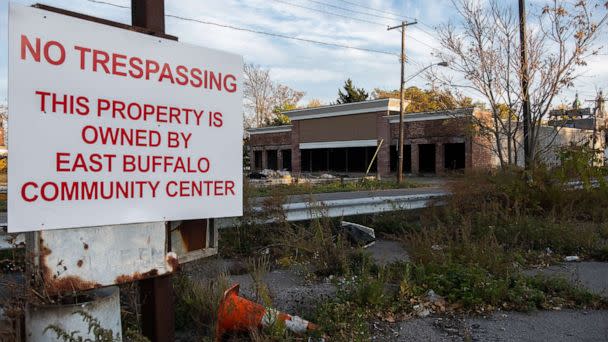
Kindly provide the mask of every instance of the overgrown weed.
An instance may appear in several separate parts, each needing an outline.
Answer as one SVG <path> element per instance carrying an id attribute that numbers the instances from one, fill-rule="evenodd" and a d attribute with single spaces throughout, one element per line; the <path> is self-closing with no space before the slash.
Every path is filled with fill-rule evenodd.
<path id="1" fill-rule="evenodd" d="M 260 202 L 261 210 L 257 210 L 248 205 L 239 225 L 232 229 L 222 231 L 220 237 L 221 254 L 230 257 L 242 257 L 267 253 L 280 265 L 287 266 L 298 264 L 305 266 L 311 272 L 318 276 L 339 275 L 344 274 L 348 269 L 349 258 L 353 250 L 338 226 L 340 220 L 327 218 L 324 207 L 310 198 L 309 201 L 312 219 L 308 221 L 296 222 L 287 222 L 283 206 L 286 202 L 286 197 L 280 193 L 273 193 L 273 195 L 265 198 Z"/>
<path id="2" fill-rule="evenodd" d="M 284 184 L 268 185 L 250 186 L 250 193 L 252 197 L 261 197 L 272 196 L 278 193 L 282 195 L 303 195 L 319 193 L 344 192 L 356 191 L 375 190 L 419 187 L 424 185 L 409 181 L 401 183 L 394 181 L 373 180 L 369 179 L 361 179 L 363 180 L 343 182 L 339 180 L 321 183 L 302 183 Z"/>
<path id="3" fill-rule="evenodd" d="M 338 295 L 334 300 L 322 304 L 317 311 L 316 321 L 325 322 L 326 333 L 338 340 L 364 340 L 370 337 L 370 319 L 393 321 L 397 317 L 421 316 L 433 312 L 439 313 L 454 312 L 485 313 L 500 309 L 526 311 L 541 309 L 582 308 L 607 308 L 608 304 L 606 300 L 561 278 L 523 275 L 521 271 L 527 267 L 555 263 L 568 254 L 608 261 L 608 189 L 604 181 L 605 170 L 594 166 L 585 150 L 562 150 L 562 166 L 552 170 L 540 167 L 530 173 L 515 169 L 494 173 L 469 173 L 451 187 L 452 196 L 442 205 L 421 211 L 419 219 L 413 220 L 410 213 L 400 212 L 378 215 L 363 222 L 396 236 L 407 246 L 412 263 L 395 263 L 384 268 L 369 268 L 366 272 L 340 284 Z M 438 295 L 439 300 L 431 298 L 430 293 Z"/>
<path id="4" fill-rule="evenodd" d="M 222 274 L 212 279 L 207 279 L 195 282 L 186 276 L 182 275 L 175 278 L 174 283 L 175 294 L 177 295 L 175 307 L 175 325 L 178 330 L 186 330 L 192 332 L 200 339 L 214 337 L 219 305 L 224 293 L 229 287 L 228 275 Z"/>

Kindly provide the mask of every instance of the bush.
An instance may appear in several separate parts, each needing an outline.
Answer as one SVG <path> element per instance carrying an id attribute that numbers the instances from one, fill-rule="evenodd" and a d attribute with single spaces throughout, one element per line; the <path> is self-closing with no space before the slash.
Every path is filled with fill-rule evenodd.
<path id="1" fill-rule="evenodd" d="M 592 255 L 601 241 L 608 215 L 608 188 L 603 187 L 576 189 L 567 188 L 559 177 L 547 170 L 537 170 L 530 182 L 524 172 L 514 170 L 495 174 L 473 174 L 452 186 L 453 196 L 448 199 L 445 206 L 434 208 L 423 213 L 421 218 L 422 232 L 435 244 L 453 246 L 458 245 L 466 249 L 472 248 L 482 250 L 524 254 L 529 250 L 543 251 L 547 248 L 560 254 Z M 416 241 L 421 239 L 418 232 L 406 232 L 405 238 L 413 249 L 423 254 L 429 243 L 417 249 Z M 429 228 L 434 235 L 430 237 Z"/>

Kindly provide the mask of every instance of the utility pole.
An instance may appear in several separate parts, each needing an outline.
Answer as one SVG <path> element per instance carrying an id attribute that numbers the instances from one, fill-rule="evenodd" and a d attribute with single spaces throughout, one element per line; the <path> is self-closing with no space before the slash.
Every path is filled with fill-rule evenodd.
<path id="1" fill-rule="evenodd" d="M 412 25 L 417 24 L 417 21 L 411 22 L 402 21 L 402 24 L 392 27 L 388 27 L 387 31 L 400 28 L 401 30 L 401 54 L 400 58 L 401 66 L 400 97 L 400 107 L 399 130 L 398 157 L 398 173 L 397 177 L 398 183 L 403 183 L 403 158 L 404 130 L 404 124 L 403 122 L 405 106 L 404 103 L 405 69 L 406 58 L 405 49 L 405 31 L 406 27 Z"/>
<path id="2" fill-rule="evenodd" d="M 525 0 L 519 0 L 520 40 L 521 65 L 520 70 L 521 75 L 520 75 L 522 91 L 523 126 L 524 142 L 524 152 L 525 168 L 528 169 L 532 166 L 534 153 L 531 139 L 533 132 L 531 132 L 531 118 L 529 96 L 529 79 L 527 55 L 526 30 L 526 17 Z"/>

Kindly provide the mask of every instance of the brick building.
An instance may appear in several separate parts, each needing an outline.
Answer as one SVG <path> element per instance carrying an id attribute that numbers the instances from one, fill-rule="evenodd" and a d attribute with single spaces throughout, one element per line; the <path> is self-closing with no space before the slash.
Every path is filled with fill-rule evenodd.
<path id="1" fill-rule="evenodd" d="M 364 173 L 371 162 L 371 171 L 385 177 L 396 173 L 398 160 L 398 147 L 399 100 L 392 98 L 295 110 L 284 112 L 291 119 L 292 125 L 249 129 L 251 170 L 272 169 L 290 170 L 294 174 L 324 172 L 355 174 Z M 405 114 L 404 169 L 406 173 L 443 173 L 447 170 L 459 170 L 490 167 L 492 160 L 491 152 L 483 138 L 474 134 L 473 118 L 488 114 L 475 108 L 417 113 Z M 377 158 L 373 158 L 377 150 Z"/>

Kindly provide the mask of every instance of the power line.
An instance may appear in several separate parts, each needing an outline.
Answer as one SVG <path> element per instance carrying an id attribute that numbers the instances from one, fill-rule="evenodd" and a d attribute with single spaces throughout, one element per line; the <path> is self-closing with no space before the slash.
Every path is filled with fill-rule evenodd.
<path id="1" fill-rule="evenodd" d="M 354 6 L 365 9 L 387 14 L 394 16 L 398 18 L 405 18 L 418 21 L 422 25 L 434 30 L 434 28 L 421 21 L 417 18 L 396 13 L 397 12 L 392 12 L 378 9 L 362 5 L 358 3 L 346 0 L 336 0 Z M 428 32 L 424 31 L 422 31 L 428 34 L 430 34 Z"/>
<path id="2" fill-rule="evenodd" d="M 318 45 L 330 46 L 381 54 L 399 56 L 399 54 L 381 50 L 363 48 L 340 44 L 290 36 L 285 34 L 269 32 L 230 25 L 184 17 L 174 15 L 170 14 L 166 14 L 166 16 L 187 21 L 197 22 L 203 24 L 227 28 L 242 31 L 270 36 L 299 41 L 317 44 Z M 130 9 L 130 7 L 100 0 L 87 0 L 90 2 L 118 7 L 119 8 Z M 414 40 L 434 50 L 437 49 L 423 41 L 410 35 L 410 39 Z M 337 14 L 337 15 L 351 19 L 360 20 L 360 19 L 350 17 Z M 408 59 L 407 63 L 414 63 L 413 59 Z M 385 25 L 375 22 L 371 22 L 380 25 L 385 26 Z M 274 0 L 279 2 L 283 2 L 282 0 Z M 312 10 L 324 12 L 320 10 L 310 9 Z M 330 14 L 332 12 L 326 12 Z"/>
<path id="3" fill-rule="evenodd" d="M 223 24 L 213 22 L 178 16 L 176 15 L 168 14 L 165 16 L 188 21 L 196 22 L 198 23 L 232 29 L 242 31 L 277 37 L 322 45 L 362 51 L 383 54 L 395 56 L 398 56 L 398 54 L 386 51 L 364 48 L 357 47 L 328 42 L 319 41 L 310 39 L 296 37 L 283 34 L 263 31 Z"/>
<path id="4" fill-rule="evenodd" d="M 378 15 L 361 11 L 351 9 L 344 7 L 334 5 L 315 0 L 306 0 L 320 5 L 337 9 L 354 13 L 364 15 L 375 17 L 383 19 L 387 19 L 393 21 L 401 21 L 399 18 L 383 16 L 384 15 Z M 426 30 L 416 26 L 416 29 L 428 35 L 432 38 L 435 39 L 434 35 Z M 425 23 L 419 22 L 423 25 L 427 26 L 429 25 L 423 24 Z M 352 19 L 358 19 L 357 17 Z M 361 6 L 365 8 L 365 6 Z M 372 8 L 367 8 L 370 9 Z"/>
<path id="5" fill-rule="evenodd" d="M 371 13 L 360 11 L 355 10 L 344 7 L 334 5 L 315 0 L 308 0 L 308 1 L 325 6 L 337 9 L 354 13 L 359 14 L 375 17 L 379 18 L 386 19 L 393 21 L 401 21 L 397 18 L 393 17 L 388 17 L 383 15 L 379 15 Z"/>
<path id="6" fill-rule="evenodd" d="M 191 18 L 170 14 L 165 14 L 166 17 L 170 17 L 176 19 L 193 22 L 225 28 L 270 36 L 293 40 L 327 46 L 336 47 L 367 52 L 395 56 L 399 56 L 398 54 L 387 51 L 372 49 L 351 46 L 328 42 L 314 40 L 312 39 L 301 38 L 278 33 L 269 32 L 247 28 L 207 21 Z M 109 2 L 97 0 L 87 0 L 90 2 L 112 6 L 120 8 L 130 9 L 130 7 L 116 4 Z"/>
<path id="7" fill-rule="evenodd" d="M 386 27 L 389 26 L 378 22 L 362 19 L 349 16 L 323 10 L 300 5 L 281 0 L 274 0 L 274 1 L 291 6 L 306 9 L 312 11 L 323 13 L 340 17 L 372 24 L 380 26 Z M 419 39 L 415 37 L 411 36 L 410 38 L 434 50 L 434 47 Z"/>
<path id="8" fill-rule="evenodd" d="M 406 18 L 406 16 L 401 15 L 394 12 L 384 11 L 386 10 L 381 10 L 370 7 L 364 6 L 360 4 L 353 2 L 345 0 L 338 0 L 338 1 L 351 5 L 369 10 L 375 11 L 379 13 L 383 13 L 398 17 L 399 18 Z M 412 18 L 410 17 L 410 19 L 414 19 Z"/>
<path id="9" fill-rule="evenodd" d="M 104 1 L 96 0 L 88 0 L 89 2 L 101 4 L 108 5 L 120 8 L 131 9 L 131 7 L 130 6 L 126 6 L 113 3 Z"/>
<path id="10" fill-rule="evenodd" d="M 291 6 L 308 10 L 340 17 L 347 19 L 352 20 L 363 22 L 370 24 L 377 25 L 384 27 L 387 27 L 388 25 L 375 21 L 357 18 L 337 13 L 310 7 L 305 6 L 281 0 L 273 0 L 276 2 Z"/>

